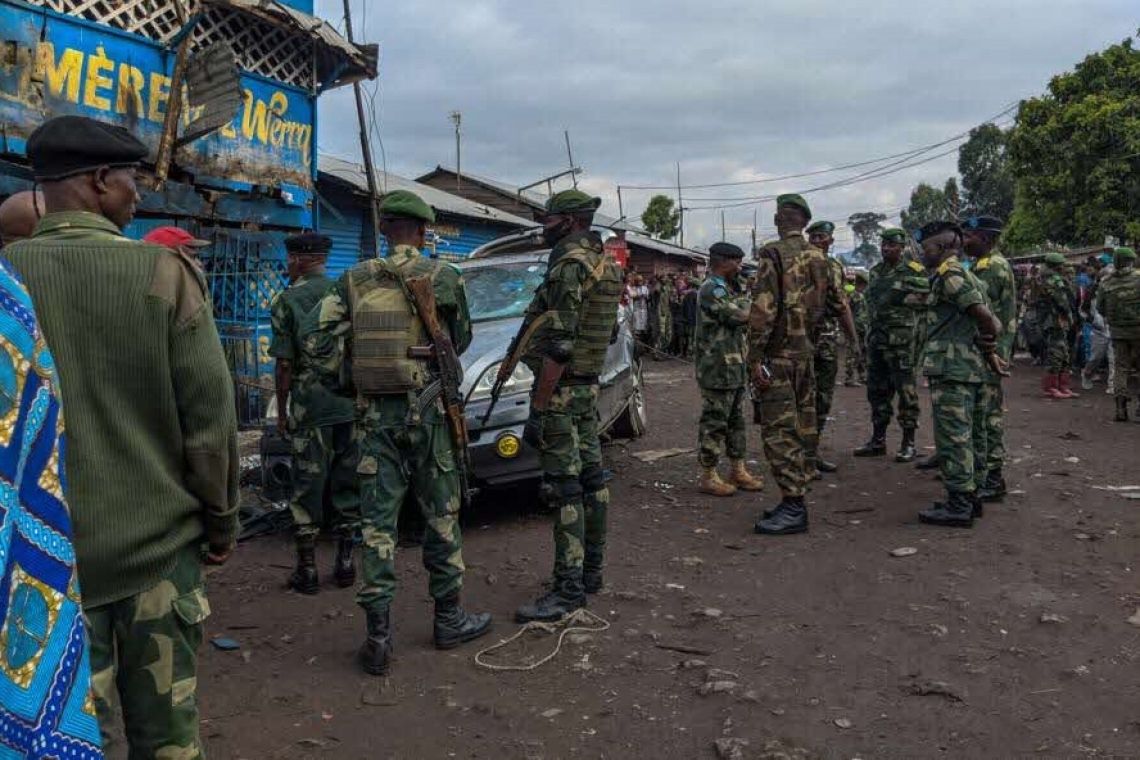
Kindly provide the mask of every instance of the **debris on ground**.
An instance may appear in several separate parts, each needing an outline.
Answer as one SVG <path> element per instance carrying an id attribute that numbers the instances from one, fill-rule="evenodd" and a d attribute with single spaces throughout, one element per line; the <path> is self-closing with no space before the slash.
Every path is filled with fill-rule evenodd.
<path id="1" fill-rule="evenodd" d="M 918 553 L 918 549 L 914 547 L 900 547 L 890 551 L 890 555 L 894 557 L 906 557 L 915 555 Z"/>
<path id="2" fill-rule="evenodd" d="M 695 448 L 673 448 L 657 450 L 650 450 L 631 453 L 632 457 L 644 463 L 648 464 L 656 462 L 660 460 L 677 456 L 693 453 Z"/>
<path id="3" fill-rule="evenodd" d="M 714 741 L 714 746 L 718 757 L 724 760 L 744 760 L 744 749 L 749 746 L 749 741 L 738 738 L 721 738 Z"/>
<path id="4" fill-rule="evenodd" d="M 936 696 L 943 697 L 954 702 L 963 702 L 964 698 L 959 691 L 946 682 L 934 680 L 914 680 L 909 686 L 910 693 L 916 696 Z"/>

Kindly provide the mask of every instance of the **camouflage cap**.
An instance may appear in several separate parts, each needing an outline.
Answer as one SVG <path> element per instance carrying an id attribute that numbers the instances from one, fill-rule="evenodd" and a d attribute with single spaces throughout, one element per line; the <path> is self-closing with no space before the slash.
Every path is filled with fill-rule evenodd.
<path id="1" fill-rule="evenodd" d="M 805 231 L 809 235 L 817 233 L 825 234 L 830 236 L 834 233 L 835 225 L 829 221 L 817 221 L 808 226 Z"/>
<path id="2" fill-rule="evenodd" d="M 1130 247 L 1125 246 L 1115 248 L 1114 253 L 1114 257 L 1120 259 L 1134 259 L 1138 257 L 1134 249 Z"/>
<path id="3" fill-rule="evenodd" d="M 429 223 L 434 223 L 436 219 L 434 210 L 416 194 L 405 190 L 397 190 L 384 195 L 380 205 L 380 215 L 391 217 L 403 217 L 417 219 Z"/>
<path id="4" fill-rule="evenodd" d="M 1043 258 L 1044 263 L 1051 266 L 1062 266 L 1066 263 L 1066 259 L 1061 253 L 1055 252 L 1048 252 Z"/>
<path id="5" fill-rule="evenodd" d="M 805 199 L 799 194 L 781 194 L 776 198 L 777 208 L 788 206 L 801 210 L 810 222 L 812 214 L 809 206 Z"/>
<path id="6" fill-rule="evenodd" d="M 907 234 L 904 229 L 896 227 L 891 227 L 883 230 L 880 237 L 883 242 L 900 243 L 906 243 Z"/>
<path id="7" fill-rule="evenodd" d="M 545 211 L 546 215 L 571 214 L 585 212 L 594 212 L 601 204 L 601 199 L 587 194 L 577 189 L 572 189 L 559 192 L 551 196 L 546 202 Z"/>

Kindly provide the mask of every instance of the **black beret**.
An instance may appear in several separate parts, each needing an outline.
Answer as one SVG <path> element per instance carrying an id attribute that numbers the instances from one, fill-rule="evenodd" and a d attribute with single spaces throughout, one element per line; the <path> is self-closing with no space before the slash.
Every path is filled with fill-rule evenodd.
<path id="1" fill-rule="evenodd" d="M 744 253 L 741 248 L 733 244 L 725 242 L 718 242 L 709 247 L 709 252 L 710 256 L 727 259 L 744 259 Z"/>
<path id="2" fill-rule="evenodd" d="M 956 222 L 946 221 L 934 221 L 923 225 L 914 235 L 915 242 L 920 242 L 925 239 L 947 232 L 952 232 L 960 236 L 962 235 L 962 229 Z"/>
<path id="3" fill-rule="evenodd" d="M 285 246 L 287 251 L 292 253 L 313 254 L 326 254 L 332 249 L 332 239 L 328 236 L 314 232 L 307 232 L 290 236 L 285 239 Z"/>
<path id="4" fill-rule="evenodd" d="M 963 225 L 964 229 L 985 231 L 1000 235 L 1004 227 L 1002 220 L 996 217 L 987 215 L 981 215 L 968 218 Z"/>
<path id="5" fill-rule="evenodd" d="M 68 115 L 54 118 L 39 126 L 29 137 L 25 151 L 33 167 L 36 179 L 42 181 L 53 181 L 93 171 L 102 166 L 115 168 L 137 165 L 150 153 L 145 144 L 123 127 L 80 116 Z"/>

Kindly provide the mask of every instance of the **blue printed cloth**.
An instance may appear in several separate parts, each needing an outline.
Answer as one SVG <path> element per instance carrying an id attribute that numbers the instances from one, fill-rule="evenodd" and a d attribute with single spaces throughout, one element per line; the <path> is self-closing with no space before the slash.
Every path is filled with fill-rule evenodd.
<path id="1" fill-rule="evenodd" d="M 8 267 L 0 261 L 0 572 L 0 760 L 11 758 L 102 758 L 99 729 L 92 695 L 87 637 L 82 616 L 69 517 L 63 493 L 64 424 L 55 390 L 58 385 L 51 356 L 37 328 L 30 297 Z"/>

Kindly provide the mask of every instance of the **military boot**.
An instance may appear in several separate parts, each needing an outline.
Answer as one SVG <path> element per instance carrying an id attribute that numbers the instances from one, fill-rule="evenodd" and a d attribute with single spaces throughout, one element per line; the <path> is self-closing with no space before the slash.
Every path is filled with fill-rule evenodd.
<path id="1" fill-rule="evenodd" d="M 295 545 L 296 557 L 296 566 L 287 583 L 289 588 L 306 595 L 316 595 L 319 591 L 319 579 L 315 559 L 315 536 L 297 536 Z"/>
<path id="2" fill-rule="evenodd" d="M 734 486 L 739 490 L 749 492 L 761 491 L 765 485 L 762 477 L 755 476 L 748 471 L 744 459 L 732 461 L 729 479 L 729 483 Z"/>
<path id="3" fill-rule="evenodd" d="M 346 532 L 338 536 L 336 554 L 334 562 L 334 577 L 337 585 L 342 588 L 352 587 L 356 581 L 356 569 L 354 559 L 355 540 L 351 532 Z"/>
<path id="4" fill-rule="evenodd" d="M 1125 422 L 1129 421 L 1129 413 L 1128 408 L 1129 398 L 1122 396 L 1115 397 L 1116 412 L 1114 417 L 1114 421 L 1119 422 Z"/>
<path id="5" fill-rule="evenodd" d="M 459 594 L 457 591 L 435 601 L 434 616 L 434 639 L 435 647 L 442 650 L 451 649 L 485 635 L 491 630 L 492 624 L 491 615 L 487 613 L 470 614 L 459 608 Z"/>
<path id="6" fill-rule="evenodd" d="M 815 459 L 817 470 L 823 473 L 835 473 L 838 469 L 838 465 L 821 457 L 817 452 Z"/>
<path id="7" fill-rule="evenodd" d="M 883 456 L 887 453 L 886 442 L 886 426 L 875 425 L 871 439 L 861 446 L 854 450 L 854 456 L 859 457 Z"/>
<path id="8" fill-rule="evenodd" d="M 725 497 L 734 495 L 737 489 L 735 486 L 722 480 L 716 468 L 714 467 L 703 467 L 699 488 L 699 492 L 721 497 Z"/>
<path id="9" fill-rule="evenodd" d="M 988 472 L 981 486 L 976 492 L 976 496 L 983 502 L 994 502 L 1001 501 L 1007 493 L 1007 485 L 1000 468 L 996 468 Z"/>
<path id="10" fill-rule="evenodd" d="M 595 594 L 600 592 L 604 586 L 604 576 L 601 568 L 592 569 L 588 568 L 583 570 L 583 589 L 588 594 Z"/>
<path id="11" fill-rule="evenodd" d="M 899 463 L 909 463 L 914 461 L 917 455 L 915 443 L 915 429 L 911 428 L 907 428 L 902 430 L 902 439 L 898 453 L 896 454 L 895 461 Z"/>
<path id="12" fill-rule="evenodd" d="M 515 612 L 515 622 L 522 624 L 534 621 L 545 622 L 555 622 L 575 611 L 586 606 L 586 595 L 581 581 L 573 578 L 567 578 L 556 581 L 551 591 L 538 598 L 534 603 L 521 605 Z"/>
<path id="13" fill-rule="evenodd" d="M 971 514 L 974 519 L 978 519 L 984 517 L 984 504 L 979 495 L 979 491 L 968 494 L 968 496 L 971 506 Z"/>
<path id="14" fill-rule="evenodd" d="M 388 674 L 390 661 L 393 649 L 392 644 L 389 607 L 385 606 L 381 608 L 366 610 L 367 637 L 358 654 L 358 659 L 363 670 L 370 675 L 379 676 L 384 676 Z"/>
<path id="15" fill-rule="evenodd" d="M 754 527 L 754 533 L 764 535 L 789 535 L 807 532 L 809 526 L 807 512 L 803 497 L 785 497 L 781 503 L 770 513 L 762 517 Z"/>
<path id="16" fill-rule="evenodd" d="M 919 518 L 922 523 L 950 527 L 972 527 L 974 516 L 974 504 L 970 494 L 959 492 L 954 492 L 950 494 L 947 502 L 935 502 L 932 507 L 919 513 Z"/>
<path id="17" fill-rule="evenodd" d="M 916 462 L 915 468 L 924 471 L 938 469 L 940 466 L 940 458 L 937 452 Z"/>

